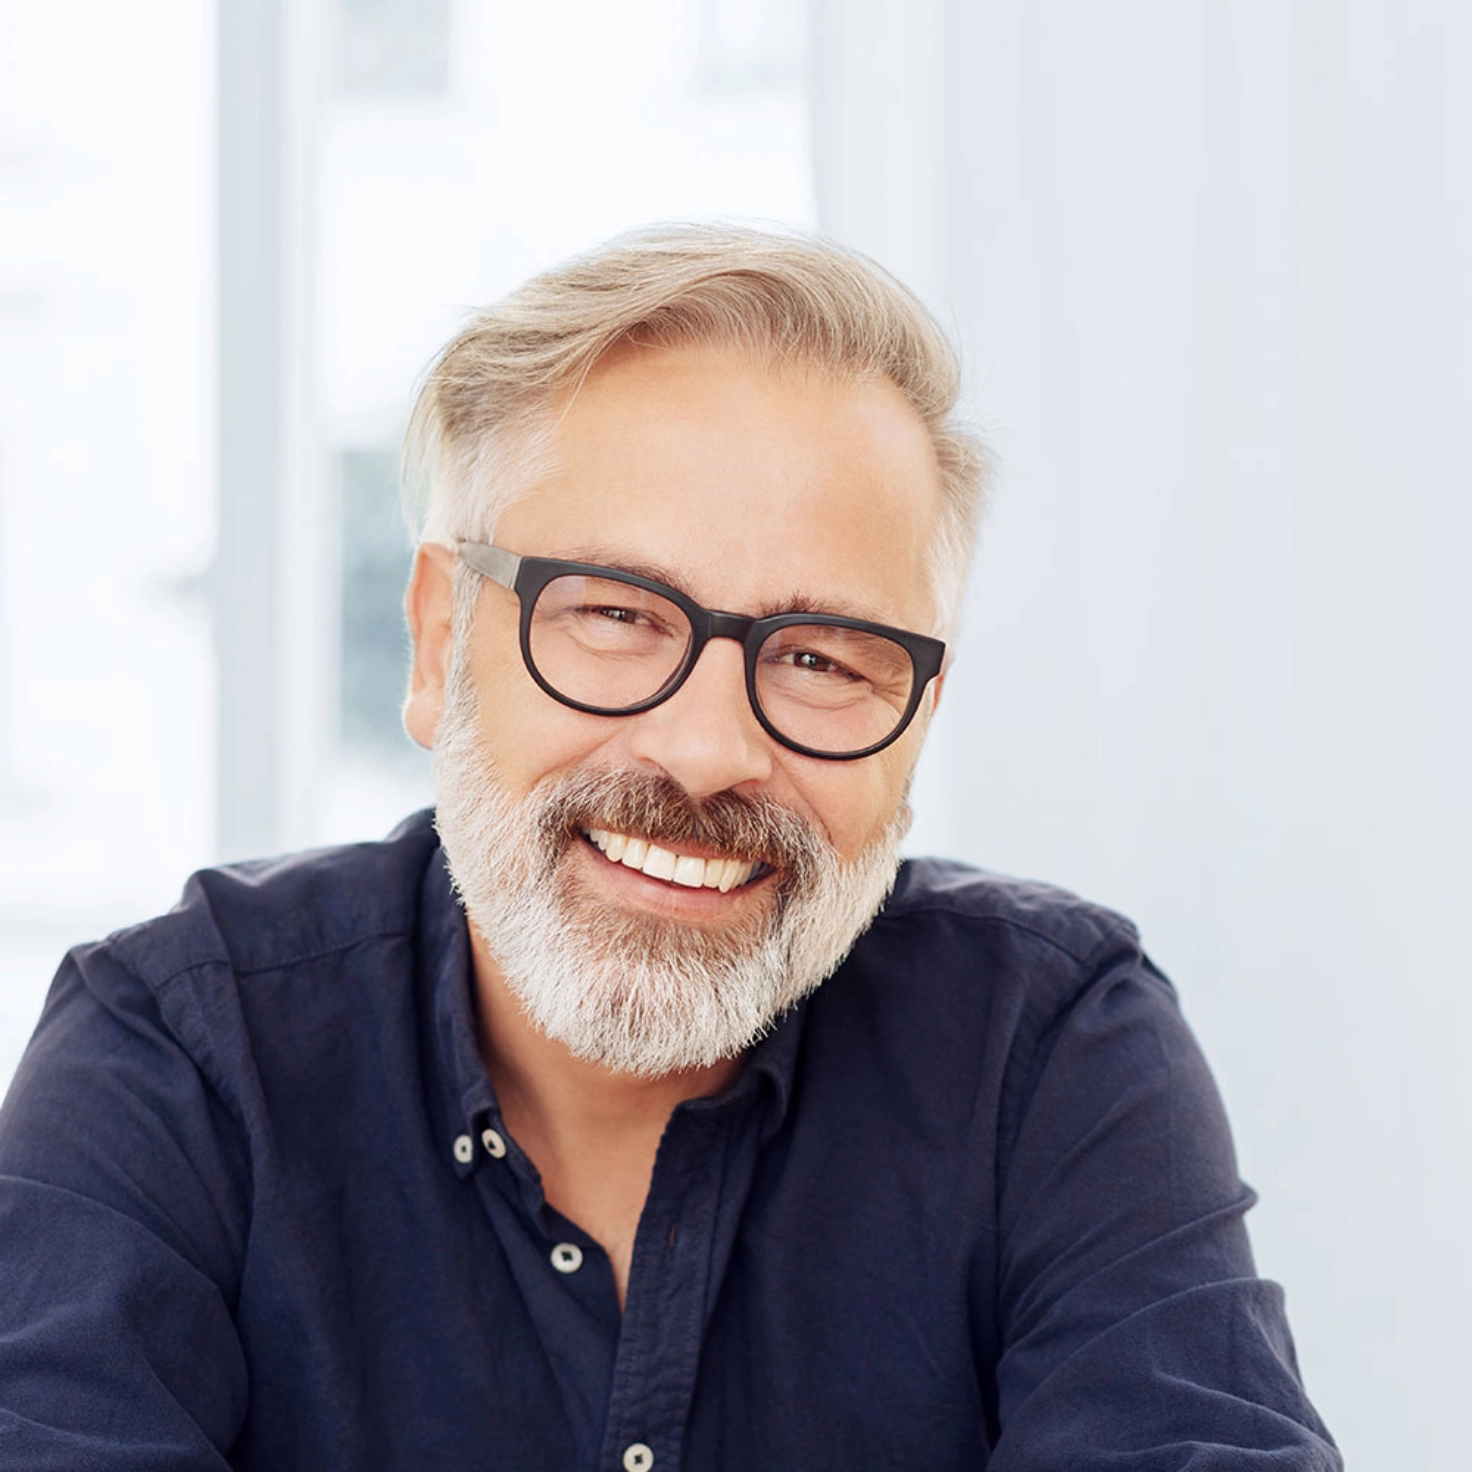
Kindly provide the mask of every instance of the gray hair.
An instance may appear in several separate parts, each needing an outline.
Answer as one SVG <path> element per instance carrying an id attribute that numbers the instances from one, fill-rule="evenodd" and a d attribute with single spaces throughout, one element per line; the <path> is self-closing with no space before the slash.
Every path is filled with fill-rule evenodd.
<path id="1" fill-rule="evenodd" d="M 780 363 L 795 363 L 854 380 L 887 378 L 899 388 L 929 431 L 942 477 L 942 507 L 928 561 L 940 632 L 950 635 L 958 620 L 986 480 L 987 456 L 977 436 L 954 419 L 960 376 L 957 356 L 946 336 L 916 297 L 878 265 L 853 251 L 810 236 L 721 225 L 662 225 L 631 232 L 542 274 L 472 320 L 444 349 L 426 376 L 411 417 L 405 450 L 405 506 L 414 521 L 423 507 L 422 539 L 452 545 L 461 540 L 490 541 L 500 514 L 548 464 L 556 403 L 584 380 L 603 356 L 624 343 L 669 347 L 711 343 L 737 347 Z"/>

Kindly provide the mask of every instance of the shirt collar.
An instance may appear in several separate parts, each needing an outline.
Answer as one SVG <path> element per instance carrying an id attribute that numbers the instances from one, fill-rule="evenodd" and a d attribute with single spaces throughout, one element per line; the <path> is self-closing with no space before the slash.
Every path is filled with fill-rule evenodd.
<path id="1" fill-rule="evenodd" d="M 454 892 L 443 850 L 437 847 L 425 872 L 421 888 L 419 927 L 419 968 L 432 1028 L 435 1074 L 436 1133 L 459 1175 L 471 1173 L 481 1153 L 479 1138 L 486 1117 L 499 1114 L 494 1091 L 480 1055 L 471 996 L 471 963 L 466 916 Z"/>
<path id="2" fill-rule="evenodd" d="M 782 1125 L 789 1107 L 808 1008 L 808 999 L 804 998 L 776 1021 L 770 1032 L 757 1041 L 748 1055 L 746 1066 L 735 1082 L 721 1095 L 707 1101 L 692 1102 L 719 1109 L 765 1087 L 765 1110 L 760 1137 L 765 1144 Z"/>

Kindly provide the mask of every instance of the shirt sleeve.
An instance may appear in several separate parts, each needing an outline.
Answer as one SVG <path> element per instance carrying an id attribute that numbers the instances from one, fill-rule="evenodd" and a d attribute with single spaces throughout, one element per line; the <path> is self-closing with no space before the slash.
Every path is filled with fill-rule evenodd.
<path id="1" fill-rule="evenodd" d="M 999 1433 L 990 1472 L 1179 1472 L 1183 1471 L 1340 1472 L 1340 1456 L 1302 1388 L 1278 1286 L 1256 1278 L 1242 1218 L 1256 1197 L 1240 1181 L 1218 1092 L 1167 983 L 1132 946 L 1116 944 L 1089 983 L 1042 1033 L 1033 1055 L 1019 1064 L 1010 1154 L 1001 1161 L 999 1310 L 1004 1347 L 996 1378 Z"/>
<path id="2" fill-rule="evenodd" d="M 0 1115 L 0 1472 L 196 1472 L 224 1468 L 247 1404 L 245 1363 L 232 1318 L 244 1232 L 243 1183 L 248 1179 L 241 1131 L 160 1014 L 157 996 L 104 945 L 74 953 L 64 962 Z"/>

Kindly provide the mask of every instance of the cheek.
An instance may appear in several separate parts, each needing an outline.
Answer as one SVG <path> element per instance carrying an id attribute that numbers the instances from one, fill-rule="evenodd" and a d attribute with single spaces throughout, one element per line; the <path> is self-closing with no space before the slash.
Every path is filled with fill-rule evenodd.
<path id="1" fill-rule="evenodd" d="M 528 677 L 517 649 L 486 643 L 471 653 L 470 674 L 476 694 L 479 735 L 502 780 L 519 795 L 525 792 L 541 774 L 536 768 L 540 758 L 553 759 L 556 746 L 556 719 L 547 715 L 558 708 Z"/>
<path id="2" fill-rule="evenodd" d="M 806 805 L 819 822 L 843 862 L 850 862 L 881 835 L 904 797 L 910 766 L 909 758 L 887 762 L 888 752 L 861 762 L 825 764 L 824 772 L 811 774 L 799 785 Z"/>
<path id="3" fill-rule="evenodd" d="M 618 734 L 614 722 L 567 708 L 547 695 L 528 675 L 517 649 L 512 651 L 510 660 L 497 651 L 472 659 L 471 672 L 479 696 L 478 721 L 481 738 L 502 782 L 517 796 L 523 796 L 545 777 L 583 763 Z"/>

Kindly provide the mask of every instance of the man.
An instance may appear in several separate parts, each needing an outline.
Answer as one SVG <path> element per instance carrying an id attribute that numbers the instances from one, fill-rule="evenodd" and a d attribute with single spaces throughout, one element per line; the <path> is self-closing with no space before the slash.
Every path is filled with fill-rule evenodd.
<path id="1" fill-rule="evenodd" d="M 954 423 L 955 360 L 915 300 L 871 265 L 824 244 L 733 230 L 679 229 L 627 238 L 536 280 L 457 337 L 428 378 L 412 426 L 429 509 L 407 602 L 415 652 L 405 725 L 435 756 L 438 808 L 375 844 L 197 875 L 171 915 L 73 953 L 60 974 L 0 1125 L 0 1467 L 190 1468 L 846 1469 L 1333 1468 L 1339 1459 L 1300 1387 L 1277 1290 L 1255 1279 L 1240 1218 L 1247 1207 L 1214 1089 L 1168 989 L 1123 921 L 1063 894 L 933 862 L 897 868 L 907 784 L 942 683 L 975 524 L 981 455 Z"/>

